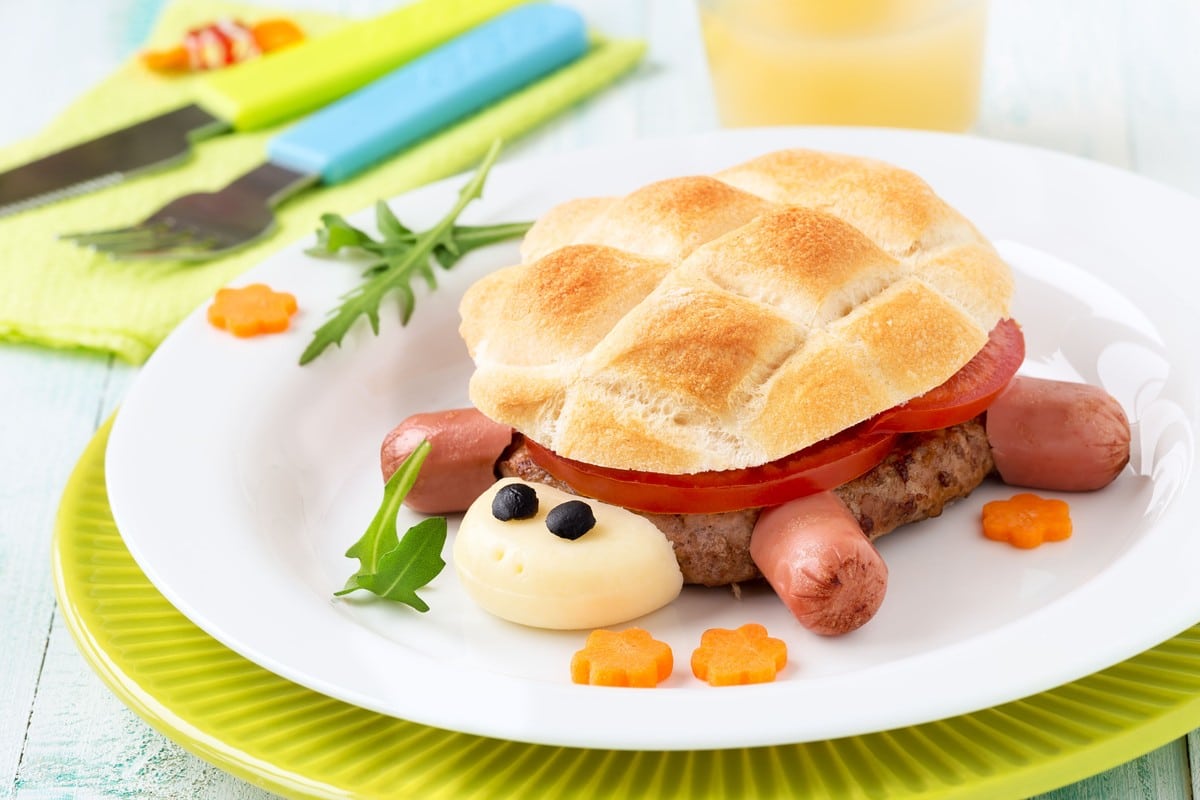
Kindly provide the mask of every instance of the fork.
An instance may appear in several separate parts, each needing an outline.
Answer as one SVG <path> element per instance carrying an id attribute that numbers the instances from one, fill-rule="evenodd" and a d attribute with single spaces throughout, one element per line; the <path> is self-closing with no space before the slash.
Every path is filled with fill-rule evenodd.
<path id="1" fill-rule="evenodd" d="M 578 12 L 561 6 L 534 4 L 514 9 L 466 33 L 334 103 L 274 137 L 267 145 L 268 160 L 218 191 L 188 194 L 171 201 L 135 225 L 107 230 L 62 234 L 60 238 L 124 259 L 164 259 L 196 262 L 219 257 L 268 236 L 276 227 L 274 209 L 294 195 L 317 184 L 332 185 L 346 181 L 403 148 L 443 128 L 580 57 L 588 48 L 587 28 Z"/>
<path id="2" fill-rule="evenodd" d="M 117 259 L 169 259 L 183 261 L 201 261 L 219 257 L 270 234 L 277 224 L 272 210 L 293 195 L 318 182 L 318 176 L 300 174 L 268 162 L 245 174 L 218 191 L 186 194 L 168 203 L 137 224 L 115 229 L 60 235 L 62 239 L 106 253 Z"/>

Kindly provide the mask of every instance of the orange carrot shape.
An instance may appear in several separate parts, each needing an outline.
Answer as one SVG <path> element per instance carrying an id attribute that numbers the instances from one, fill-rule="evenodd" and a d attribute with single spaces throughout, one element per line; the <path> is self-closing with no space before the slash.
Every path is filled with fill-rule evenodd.
<path id="1" fill-rule="evenodd" d="M 265 284 L 258 283 L 239 288 L 219 289 L 207 312 L 208 321 L 216 327 L 226 330 L 239 337 L 249 337 L 261 334 L 281 332 L 288 328 L 291 315 L 297 311 L 297 301 L 291 293 L 275 291 Z"/>
<path id="2" fill-rule="evenodd" d="M 571 675 L 573 682 L 582 684 L 652 688 L 670 675 L 673 669 L 673 654 L 668 644 L 654 639 L 645 629 L 632 628 L 619 632 L 596 630 L 589 635 L 584 648 L 574 654 L 571 663 Z"/>
<path id="3" fill-rule="evenodd" d="M 985 502 L 982 511 L 983 534 L 989 539 L 1005 542 L 1022 549 L 1032 549 L 1048 541 L 1060 541 L 1071 537 L 1072 527 L 1068 504 L 1064 500 L 1042 498 L 1032 493 L 1020 493 L 1007 500 Z"/>
<path id="4" fill-rule="evenodd" d="M 771 682 L 775 680 L 777 673 L 785 667 L 787 660 L 787 645 L 781 640 L 769 637 L 766 628 L 756 623 L 750 623 L 733 630 L 717 628 L 707 630 L 702 634 L 700 647 L 693 652 L 691 662 L 692 674 L 714 686 L 723 686 Z"/>

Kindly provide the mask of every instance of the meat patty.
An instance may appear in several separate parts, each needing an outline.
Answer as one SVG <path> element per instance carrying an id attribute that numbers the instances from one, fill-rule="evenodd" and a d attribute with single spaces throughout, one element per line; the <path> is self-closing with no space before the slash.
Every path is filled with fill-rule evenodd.
<path id="1" fill-rule="evenodd" d="M 892 452 L 876 468 L 834 490 L 854 514 L 866 536 L 873 539 L 907 523 L 939 515 L 946 504 L 969 494 L 993 469 L 993 461 L 981 417 L 938 431 L 904 434 L 898 437 Z M 662 530 L 673 544 L 685 582 L 714 586 L 746 581 L 762 577 L 750 557 L 750 538 L 761 509 L 702 514 L 642 514 Z M 547 474 L 530 457 L 519 434 L 496 466 L 501 477 L 517 477 L 530 482 L 540 482 L 573 492 L 571 487 Z"/>

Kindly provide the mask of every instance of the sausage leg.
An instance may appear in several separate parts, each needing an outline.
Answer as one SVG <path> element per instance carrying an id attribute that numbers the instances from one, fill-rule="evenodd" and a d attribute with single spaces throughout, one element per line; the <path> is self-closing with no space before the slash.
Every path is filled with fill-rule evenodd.
<path id="1" fill-rule="evenodd" d="M 986 412 L 986 432 L 996 469 L 1002 480 L 1010 485 L 1057 491 L 1088 491 L 1104 487 L 1118 475 L 1129 461 L 1131 432 L 1127 418 L 1118 402 L 1102 389 L 1090 385 L 1017 376 Z"/>
<path id="2" fill-rule="evenodd" d="M 840 635 L 859 628 L 873 617 L 883 601 L 887 586 L 888 570 L 881 556 L 863 533 L 856 520 L 844 503 L 830 492 L 821 492 L 764 510 L 754 528 L 750 542 L 750 553 L 757 567 L 798 621 L 808 629 L 823 635 Z"/>
<path id="3" fill-rule="evenodd" d="M 405 504 L 417 512 L 439 514 L 463 511 L 497 480 L 496 465 L 506 448 L 512 443 L 513 431 L 511 427 L 494 422 L 473 408 L 417 414 L 408 417 L 387 434 L 381 446 L 381 468 L 385 482 L 422 440 L 429 440 L 431 448 L 414 485 L 405 499 Z"/>

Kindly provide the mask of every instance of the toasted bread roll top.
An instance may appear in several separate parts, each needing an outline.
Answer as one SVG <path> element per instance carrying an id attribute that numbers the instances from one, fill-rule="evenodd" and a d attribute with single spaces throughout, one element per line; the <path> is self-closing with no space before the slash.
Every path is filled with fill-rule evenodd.
<path id="1" fill-rule="evenodd" d="M 470 383 L 470 399 L 487 417 L 512 426 L 564 457 L 608 467 L 680 474 L 755 466 L 788 455 L 943 383 L 981 349 L 991 329 L 1006 313 L 1013 286 L 1010 270 L 980 233 L 914 174 L 878 161 L 795 149 L 773 153 L 710 176 L 681 177 L 647 185 L 622 198 L 579 198 L 552 209 L 530 230 L 522 246 L 522 263 L 490 274 L 471 287 L 461 303 L 462 334 L 477 367 Z"/>

